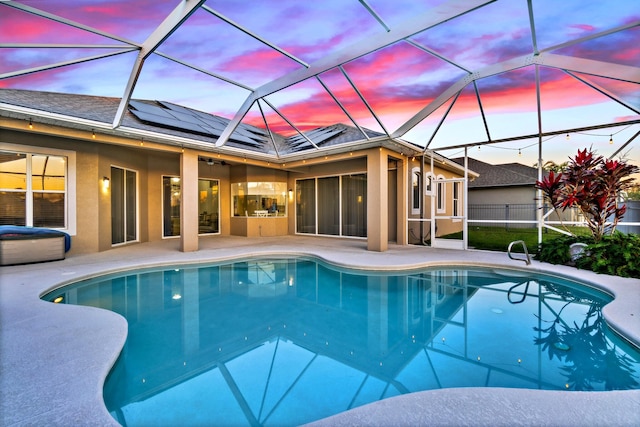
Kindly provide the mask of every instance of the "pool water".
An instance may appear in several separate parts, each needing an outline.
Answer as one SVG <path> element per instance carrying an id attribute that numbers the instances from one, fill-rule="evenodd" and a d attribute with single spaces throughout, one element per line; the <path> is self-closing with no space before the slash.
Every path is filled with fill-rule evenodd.
<path id="1" fill-rule="evenodd" d="M 453 387 L 509 387 L 558 390 L 640 389 L 640 353 L 607 329 L 600 310 L 611 299 L 606 295 L 565 280 L 518 271 L 461 267 L 429 269 L 391 274 L 338 269 L 311 259 L 254 259 L 196 267 L 145 270 L 93 279 L 62 288 L 45 296 L 45 300 L 101 307 L 125 316 L 129 326 L 127 342 L 104 387 L 105 404 L 114 418 L 123 425 L 297 425 L 316 420 L 371 402 L 408 392 Z"/>

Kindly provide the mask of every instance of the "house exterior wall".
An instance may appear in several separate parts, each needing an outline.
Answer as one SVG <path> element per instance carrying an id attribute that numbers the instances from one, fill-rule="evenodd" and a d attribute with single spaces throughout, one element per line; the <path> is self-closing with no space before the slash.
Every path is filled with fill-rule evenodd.
<path id="1" fill-rule="evenodd" d="M 102 188 L 103 177 L 111 178 L 112 167 L 135 171 L 137 179 L 137 242 L 159 241 L 168 237 L 163 237 L 163 176 L 180 177 L 183 152 L 179 147 L 109 135 L 99 135 L 95 139 L 86 131 L 39 123 L 36 130 L 20 130 L 24 125 L 20 120 L 12 127 L 4 126 L 8 118 L 0 122 L 0 150 L 43 153 L 59 150 L 69 153 L 74 165 L 69 164 L 68 178 L 70 182 L 68 199 L 72 225 L 67 232 L 73 236 L 71 254 L 99 252 L 112 248 L 111 189 Z M 216 156 L 214 166 L 197 160 L 197 178 L 219 180 L 220 220 L 220 235 L 275 236 L 296 234 L 295 201 L 287 195 L 287 217 L 232 217 L 231 184 L 235 182 L 260 181 L 286 182 L 287 189 L 294 189 L 297 179 L 367 173 L 367 216 L 374 220 L 367 227 L 368 247 L 372 250 L 384 251 L 390 239 L 402 244 L 407 242 L 407 222 L 409 181 L 411 170 L 410 159 L 386 148 L 375 147 L 367 149 L 301 160 L 292 165 L 275 164 L 228 155 Z M 193 165 L 194 156 L 211 157 L 211 153 L 192 151 L 189 165 Z M 435 171 L 447 177 L 460 176 L 443 169 Z M 197 239 L 197 229 L 190 232 Z M 215 235 L 202 236 L 215 239 Z M 425 196 L 425 203 L 431 199 Z M 226 165 L 219 164 L 224 160 Z"/>
<path id="2" fill-rule="evenodd" d="M 533 185 L 523 186 L 480 188 L 469 189 L 469 220 L 490 220 L 497 221 L 501 220 L 518 221 L 537 221 L 538 210 L 537 205 L 537 191 Z M 581 217 L 576 209 L 569 209 L 564 211 L 558 211 L 548 217 L 548 221 L 580 221 Z M 532 223 L 513 225 L 520 227 L 535 227 L 536 225 Z M 545 214 L 550 209 L 547 205 L 544 210 Z M 495 223 L 499 226 L 503 225 Z"/>
<path id="3" fill-rule="evenodd" d="M 469 204 L 536 204 L 536 190 L 533 185 L 529 186 L 500 187 L 486 188 L 470 188 L 468 196 Z"/>

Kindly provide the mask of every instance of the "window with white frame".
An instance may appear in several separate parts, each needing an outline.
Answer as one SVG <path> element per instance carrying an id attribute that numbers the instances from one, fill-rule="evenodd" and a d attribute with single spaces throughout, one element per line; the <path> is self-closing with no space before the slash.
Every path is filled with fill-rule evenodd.
<path id="1" fill-rule="evenodd" d="M 412 168 L 411 179 L 412 196 L 411 201 L 411 213 L 415 215 L 420 213 L 422 200 L 421 183 L 421 174 L 419 168 Z"/>
<path id="2" fill-rule="evenodd" d="M 457 181 L 456 181 L 454 182 L 453 183 L 453 200 L 452 198 L 453 206 L 453 216 L 460 216 L 462 211 L 461 206 L 460 190 L 461 186 L 461 182 Z"/>
<path id="3" fill-rule="evenodd" d="M 51 153 L 38 153 L 26 151 L 7 151 L 3 149 L 0 153 L 0 225 L 14 225 L 68 229 L 70 222 L 68 207 L 69 203 L 68 172 L 68 154 L 59 150 L 51 150 Z"/>
<path id="4" fill-rule="evenodd" d="M 444 176 L 438 174 L 436 182 L 436 207 L 437 213 L 444 213 L 446 210 L 446 186 L 444 180 Z"/>
<path id="5" fill-rule="evenodd" d="M 425 195 L 432 195 L 432 189 L 434 177 L 434 175 L 432 172 L 429 172 L 425 173 Z"/>

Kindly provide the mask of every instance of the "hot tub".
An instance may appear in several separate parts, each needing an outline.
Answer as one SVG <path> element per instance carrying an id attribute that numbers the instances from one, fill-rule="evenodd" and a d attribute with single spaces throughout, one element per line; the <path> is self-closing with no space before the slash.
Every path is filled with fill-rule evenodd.
<path id="1" fill-rule="evenodd" d="M 61 260 L 65 258 L 66 252 L 70 249 L 71 241 L 69 235 L 61 231 L 44 228 L 15 226 L 0 226 L 0 266 L 34 263 L 39 262 Z"/>

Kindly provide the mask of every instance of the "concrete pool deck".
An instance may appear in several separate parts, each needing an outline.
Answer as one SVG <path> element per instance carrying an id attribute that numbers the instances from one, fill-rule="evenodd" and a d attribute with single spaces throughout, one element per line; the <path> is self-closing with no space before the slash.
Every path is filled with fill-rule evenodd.
<path id="1" fill-rule="evenodd" d="M 613 295 L 616 299 L 602 310 L 610 327 L 640 346 L 640 281 L 600 275 L 571 268 L 533 262 L 530 266 L 511 260 L 502 252 L 439 250 L 425 247 L 389 245 L 389 251 L 381 253 L 366 251 L 366 241 L 359 240 L 293 236 L 257 239 L 237 237 L 215 236 L 200 239 L 200 251 L 188 253 L 178 252 L 178 240 L 130 245 L 95 254 L 71 256 L 61 261 L 19 266 L 0 267 L 0 426 L 81 426 L 118 425 L 105 408 L 102 397 L 103 382 L 125 342 L 127 326 L 123 318 L 114 313 L 90 307 L 51 304 L 40 300 L 40 296 L 51 288 L 100 273 L 124 270 L 144 266 L 203 262 L 270 254 L 292 255 L 309 254 L 342 266 L 383 269 L 402 269 L 436 265 L 473 265 L 502 266 L 565 276 L 586 282 Z M 319 421 L 314 425 L 516 425 L 543 426 L 640 425 L 640 390 L 608 392 L 568 392 L 489 388 L 459 388 L 429 391 L 404 395 L 371 404 Z"/>

